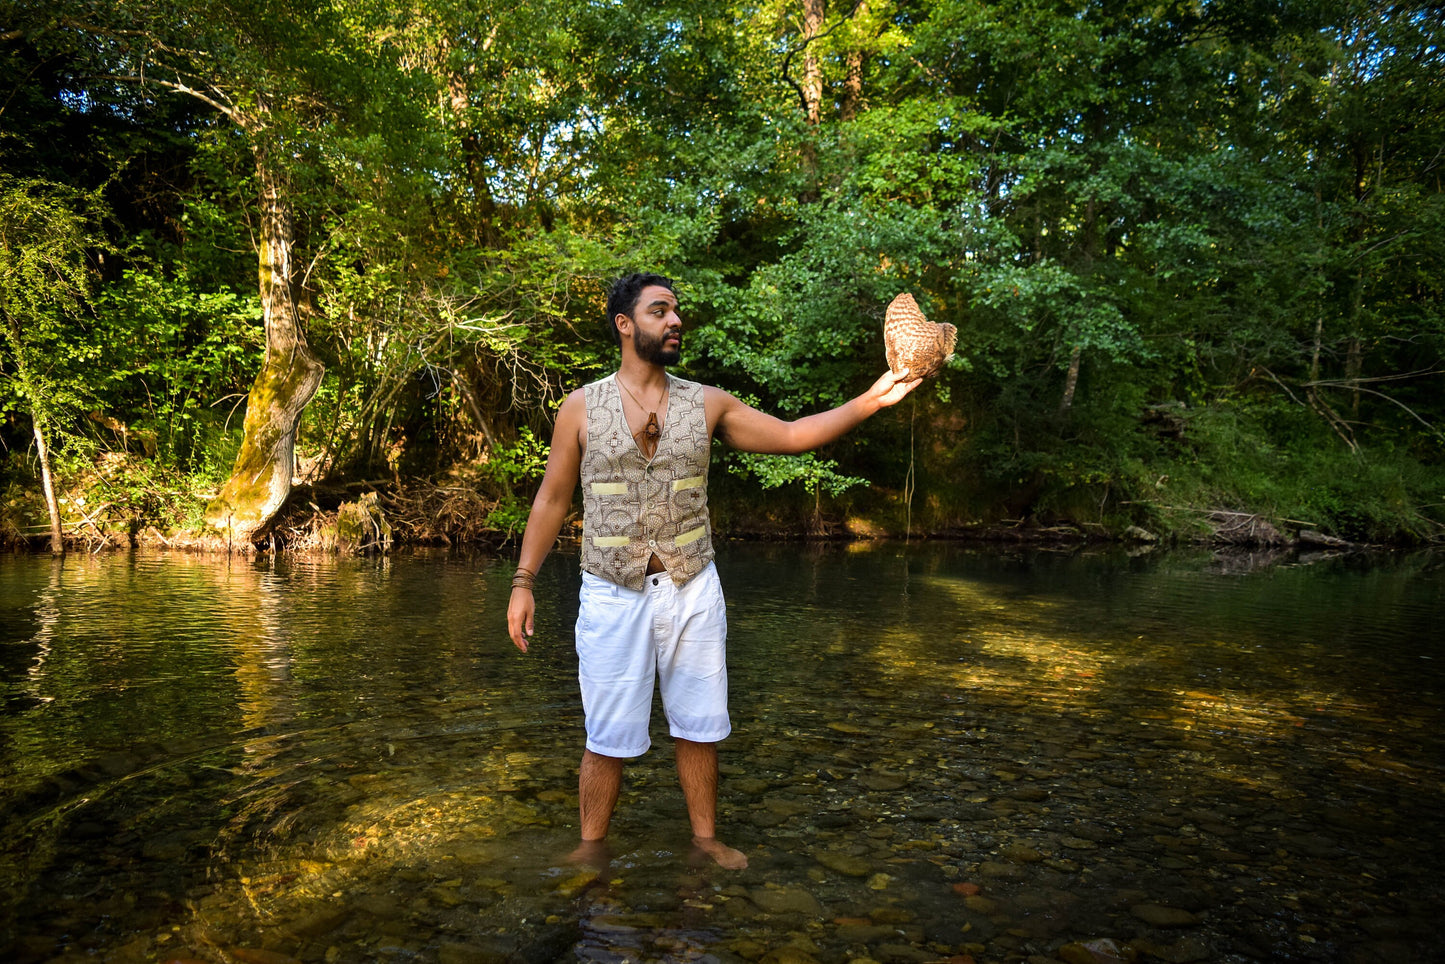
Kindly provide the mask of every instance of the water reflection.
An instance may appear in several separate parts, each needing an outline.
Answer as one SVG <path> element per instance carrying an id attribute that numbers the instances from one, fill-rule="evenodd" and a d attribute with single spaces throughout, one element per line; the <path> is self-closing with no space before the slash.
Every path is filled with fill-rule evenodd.
<path id="1" fill-rule="evenodd" d="M 693 863 L 669 753 L 656 752 L 629 767 L 614 829 L 614 861 L 601 873 L 562 864 L 576 837 L 575 764 L 582 740 L 570 642 L 576 575 L 555 560 L 539 581 L 538 646 L 524 659 L 504 639 L 508 570 L 489 559 L 441 555 L 375 560 L 222 560 L 180 555 L 0 560 L 0 716 L 5 959 L 403 960 L 476 961 L 765 960 L 765 964 L 1083 958 L 1069 945 L 1108 940 L 1162 960 L 1423 960 L 1433 956 L 1441 844 L 1432 827 L 1443 782 L 1438 621 L 1445 612 L 1445 579 L 1427 558 L 1225 567 L 1212 557 L 1003 554 L 920 547 L 728 547 L 719 561 L 729 599 L 735 736 L 723 745 L 722 825 L 753 863 L 740 875 Z"/>

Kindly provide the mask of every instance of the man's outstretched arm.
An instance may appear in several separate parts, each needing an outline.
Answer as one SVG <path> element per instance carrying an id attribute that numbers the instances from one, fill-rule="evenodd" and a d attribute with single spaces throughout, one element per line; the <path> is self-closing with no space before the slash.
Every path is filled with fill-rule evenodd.
<path id="1" fill-rule="evenodd" d="M 789 422 L 756 410 L 721 389 L 707 388 L 707 404 L 715 435 L 737 450 L 766 454 L 796 454 L 812 450 L 835 440 L 883 408 L 896 404 L 922 381 L 907 374 L 890 372 L 886 372 L 868 390 L 841 406 Z"/>
<path id="2" fill-rule="evenodd" d="M 545 473 L 529 514 L 518 562 L 518 570 L 536 574 L 555 542 L 569 511 L 579 476 L 581 457 L 581 433 L 585 426 L 585 399 L 579 389 L 570 395 L 559 409 Z M 517 587 L 511 590 L 508 611 L 508 632 L 514 644 L 524 653 L 528 648 L 528 639 L 534 632 L 535 601 L 532 589 Z"/>

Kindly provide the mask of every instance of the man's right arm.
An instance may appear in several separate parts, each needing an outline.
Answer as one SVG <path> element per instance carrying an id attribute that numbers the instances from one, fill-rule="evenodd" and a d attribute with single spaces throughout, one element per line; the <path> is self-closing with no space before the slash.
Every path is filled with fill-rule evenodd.
<path id="1" fill-rule="evenodd" d="M 586 417 L 584 392 L 580 389 L 568 396 L 558 411 L 551 448 L 544 476 L 528 517 L 517 568 L 536 574 L 555 542 L 568 513 L 579 477 Z M 531 588 L 512 588 L 508 609 L 508 630 L 513 643 L 524 653 L 528 648 L 528 639 L 534 632 L 535 599 Z"/>

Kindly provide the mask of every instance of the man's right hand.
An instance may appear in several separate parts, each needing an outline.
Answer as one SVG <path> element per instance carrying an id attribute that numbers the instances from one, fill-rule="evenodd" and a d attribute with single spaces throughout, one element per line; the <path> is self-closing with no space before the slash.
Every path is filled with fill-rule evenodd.
<path id="1" fill-rule="evenodd" d="M 528 649 L 528 637 L 533 636 L 534 628 L 535 600 L 532 590 L 523 588 L 512 588 L 507 617 L 509 634 L 513 642 L 521 652 L 526 653 Z"/>

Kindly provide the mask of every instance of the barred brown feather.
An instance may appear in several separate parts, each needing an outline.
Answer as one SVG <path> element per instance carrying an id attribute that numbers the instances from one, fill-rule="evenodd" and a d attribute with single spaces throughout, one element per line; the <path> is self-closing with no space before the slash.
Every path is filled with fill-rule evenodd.
<path id="1" fill-rule="evenodd" d="M 918 307 L 912 295 L 905 292 L 896 296 L 887 308 L 884 325 L 885 351 L 890 370 L 896 373 L 908 368 L 911 376 L 926 377 L 933 375 L 953 356 L 957 330 L 953 324 L 929 322 Z"/>

